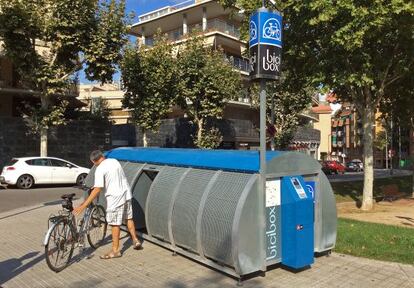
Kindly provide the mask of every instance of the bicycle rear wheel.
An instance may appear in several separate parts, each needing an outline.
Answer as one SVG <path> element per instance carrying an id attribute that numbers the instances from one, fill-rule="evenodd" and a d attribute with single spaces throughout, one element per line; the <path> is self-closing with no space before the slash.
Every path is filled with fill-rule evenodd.
<path id="1" fill-rule="evenodd" d="M 76 237 L 74 232 L 71 226 L 66 218 L 61 218 L 54 224 L 50 233 L 47 243 L 45 247 L 45 256 L 48 267 L 53 271 L 58 272 L 62 271 L 68 265 L 73 253 Z"/>
<path id="2" fill-rule="evenodd" d="M 106 235 L 107 228 L 106 215 L 105 211 L 103 207 L 99 205 L 98 205 L 94 207 L 93 207 L 91 212 L 91 216 L 89 217 L 87 238 L 89 243 L 91 247 L 95 249 L 102 245 L 103 242 Z"/>

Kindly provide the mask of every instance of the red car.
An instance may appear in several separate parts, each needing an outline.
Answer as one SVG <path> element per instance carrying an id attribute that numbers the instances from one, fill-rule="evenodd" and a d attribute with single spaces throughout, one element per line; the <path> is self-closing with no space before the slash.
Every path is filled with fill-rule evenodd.
<path id="1" fill-rule="evenodd" d="M 326 161 L 322 162 L 322 171 L 326 174 L 344 174 L 346 170 L 345 166 L 343 165 L 338 161 L 328 160 L 330 161 Z"/>

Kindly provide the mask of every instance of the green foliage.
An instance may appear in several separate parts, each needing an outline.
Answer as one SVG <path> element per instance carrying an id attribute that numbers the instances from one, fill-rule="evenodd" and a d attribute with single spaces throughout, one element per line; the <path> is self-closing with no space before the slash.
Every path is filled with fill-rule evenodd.
<path id="1" fill-rule="evenodd" d="M 40 135 L 42 129 L 48 129 L 51 127 L 61 125 L 66 125 L 66 121 L 64 116 L 66 109 L 69 103 L 65 100 L 55 105 L 50 105 L 46 108 L 38 107 L 25 103 L 22 113 L 27 126 L 30 128 L 29 133 L 36 135 Z"/>
<path id="2" fill-rule="evenodd" d="M 179 75 L 179 97 L 178 102 L 181 107 L 197 125 L 198 129 L 197 143 L 200 144 L 202 139 L 204 124 L 209 117 L 221 119 L 226 103 L 240 93 L 241 89 L 241 77 L 239 73 L 234 70 L 230 63 L 226 62 L 222 51 L 215 51 L 210 47 L 204 45 L 203 38 L 192 35 L 185 44 L 179 51 L 178 57 Z"/>
<path id="3" fill-rule="evenodd" d="M 367 1 L 347 0 L 328 1 L 324 0 L 286 1 L 277 1 L 277 7 L 283 12 L 284 20 L 283 40 L 284 40 L 282 73 L 288 70 L 290 75 L 298 79 L 298 84 L 304 87 L 311 85 L 317 86 L 323 85 L 335 91 L 340 100 L 353 102 L 362 117 L 364 130 L 364 161 L 368 168 L 363 171 L 366 175 L 363 209 L 369 209 L 372 195 L 373 151 L 373 138 L 371 128 L 375 121 L 374 115 L 377 109 L 394 98 L 403 102 L 413 95 L 406 92 L 413 89 L 413 77 L 411 72 L 414 64 L 414 44 L 412 31 L 414 31 L 414 6 L 410 0 L 394 0 L 390 1 L 380 0 Z M 245 8 L 248 14 L 251 10 L 250 0 L 220 0 L 224 4 Z"/>
<path id="4" fill-rule="evenodd" d="M 0 38 L 2 39 L 6 57 L 10 58 L 19 77 L 20 85 L 27 89 L 32 89 L 41 93 L 43 106 L 47 106 L 51 99 L 57 95 L 66 94 L 73 82 L 73 75 L 86 65 L 86 74 L 89 79 L 104 82 L 110 81 L 116 65 L 120 58 L 119 52 L 126 39 L 125 1 L 107 0 L 23 0 L 0 0 Z M 32 117 L 40 117 L 44 114 L 36 112 Z M 46 120 L 38 123 L 52 123 Z M 49 106 L 42 109 L 49 110 Z"/>
<path id="5" fill-rule="evenodd" d="M 382 132 L 377 133 L 376 137 L 374 141 L 374 145 L 378 150 L 383 151 L 386 147 L 388 143 L 389 145 L 389 141 L 386 136 L 386 132 L 384 131 L 380 131 Z"/>
<path id="6" fill-rule="evenodd" d="M 287 149 L 299 125 L 300 115 L 305 109 L 310 107 L 312 95 L 316 94 L 316 90 L 311 88 L 298 89 L 294 83 L 290 83 L 287 75 L 284 75 L 280 81 L 267 83 L 267 114 L 266 114 L 268 126 L 267 141 L 270 142 L 271 138 L 273 138 L 276 150 L 283 150 Z M 255 108 L 259 109 L 259 85 L 255 84 L 251 88 L 251 95 Z M 271 115 L 272 105 L 273 101 L 274 113 L 274 125 L 272 125 L 272 119 Z"/>
<path id="7" fill-rule="evenodd" d="M 111 123 L 110 117 L 111 113 L 109 106 L 109 104 L 107 100 L 101 97 L 97 98 L 90 99 L 90 109 L 91 110 L 86 113 L 82 113 L 80 114 L 80 118 L 84 120 L 88 120 L 101 121 Z"/>
<path id="8" fill-rule="evenodd" d="M 220 146 L 221 143 L 223 139 L 222 135 L 218 128 L 215 127 L 209 128 L 204 127 L 200 140 L 196 138 L 194 139 L 194 143 L 197 147 L 207 149 L 214 149 Z"/>
<path id="9" fill-rule="evenodd" d="M 125 0 L 121 1 L 112 1 L 106 2 L 104 1 L 100 3 L 100 9 L 97 10 L 94 23 L 95 23 L 94 30 L 90 37 L 89 45 L 86 46 L 84 51 L 85 61 L 87 67 L 85 71 L 86 77 L 90 80 L 98 80 L 103 83 L 112 81 L 112 76 L 116 71 L 118 63 L 121 61 L 121 50 L 126 42 L 127 36 L 127 31 L 128 19 L 125 18 Z"/>
<path id="10" fill-rule="evenodd" d="M 156 42 L 155 46 L 150 49 L 143 47 L 128 47 L 125 51 L 123 60 L 121 64 L 122 78 L 123 84 L 126 91 L 123 101 L 123 106 L 130 109 L 135 123 L 144 131 L 150 130 L 154 131 L 158 130 L 162 120 L 171 109 L 177 94 L 178 73 L 177 72 L 177 61 L 173 53 L 173 46 L 167 42 L 165 38 L 159 35 Z"/>

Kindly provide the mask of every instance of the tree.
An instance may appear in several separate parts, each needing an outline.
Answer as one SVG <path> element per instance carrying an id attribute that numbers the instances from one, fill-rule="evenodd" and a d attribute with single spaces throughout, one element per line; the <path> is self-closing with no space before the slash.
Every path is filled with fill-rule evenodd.
<path id="1" fill-rule="evenodd" d="M 85 67 L 86 76 L 90 80 L 97 80 L 103 83 L 110 81 L 120 59 L 120 50 L 126 41 L 127 23 L 125 16 L 125 1 L 107 0 L 0 0 L 0 36 L 6 57 L 10 59 L 23 87 L 39 92 L 41 105 L 39 109 L 32 109 L 32 113 L 28 118 L 35 119 L 35 123 L 31 122 L 39 132 L 41 140 L 40 152 L 41 156 L 47 156 L 47 134 L 50 126 L 58 125 L 65 122 L 63 111 L 65 107 L 56 102 L 56 96 L 67 95 L 70 88 L 74 83 L 76 73 Z"/>
<path id="2" fill-rule="evenodd" d="M 212 118 L 221 119 L 225 106 L 229 100 L 233 99 L 239 95 L 241 86 L 241 76 L 226 60 L 222 52 L 214 50 L 210 47 L 205 46 L 203 38 L 192 35 L 180 49 L 178 54 L 179 72 L 179 104 L 197 126 L 197 136 L 195 137 L 195 144 L 201 148 L 213 148 L 217 147 L 221 136 L 216 129 L 209 129 L 208 120 Z"/>
<path id="3" fill-rule="evenodd" d="M 289 0 L 278 3 L 284 14 L 284 55 L 290 55 L 285 60 L 290 67 L 295 67 L 298 75 L 315 85 L 325 85 L 335 90 L 341 100 L 353 102 L 362 118 L 364 135 L 363 139 L 364 147 L 364 182 L 362 210 L 370 210 L 373 206 L 373 127 L 375 123 L 375 113 L 383 101 L 400 93 L 396 87 L 407 87 L 410 71 L 414 63 L 414 44 L 412 33 L 414 26 L 414 5 L 408 1 L 401 0 L 387 1 L 383 0 L 367 1 L 360 1 L 340 0 L 336 1 L 314 0 L 301 1 Z M 224 0 L 230 5 L 238 4 L 242 7 L 247 4 L 248 0 Z"/>
<path id="4" fill-rule="evenodd" d="M 177 84 L 178 80 L 177 65 L 177 61 L 171 44 L 167 43 L 166 39 L 158 34 L 154 47 L 150 48 L 144 46 L 140 47 L 130 47 L 125 50 L 124 57 L 121 65 L 122 79 L 124 87 L 126 91 L 123 101 L 123 107 L 131 109 L 132 117 L 135 123 L 143 131 L 143 141 L 144 147 L 148 147 L 147 135 L 147 131 L 155 131 L 159 129 L 162 120 L 171 109 L 177 95 Z"/>
<path id="5" fill-rule="evenodd" d="M 399 127 L 407 128 L 410 132 L 414 131 L 414 74 L 410 73 L 405 80 L 405 85 L 401 85 L 401 83 L 393 83 L 393 89 L 394 93 L 393 97 L 387 97 L 386 101 L 383 101 L 380 106 L 380 110 L 384 119 L 394 119 L 396 123 Z M 414 199 L 414 155 L 410 155 L 411 168 L 413 173 L 412 190 L 412 196 Z"/>
<path id="6" fill-rule="evenodd" d="M 267 110 L 266 114 L 267 120 L 267 126 L 268 141 L 271 141 L 271 146 L 272 150 L 286 150 L 292 139 L 299 125 L 300 119 L 300 115 L 304 110 L 310 106 L 311 100 L 311 96 L 317 92 L 313 88 L 300 89 L 293 83 L 289 83 L 287 75 L 284 75 L 280 81 L 268 83 L 267 88 Z M 251 95 L 257 109 L 259 107 L 258 84 L 254 84 Z M 273 107 L 274 114 L 272 114 L 272 105 Z"/>

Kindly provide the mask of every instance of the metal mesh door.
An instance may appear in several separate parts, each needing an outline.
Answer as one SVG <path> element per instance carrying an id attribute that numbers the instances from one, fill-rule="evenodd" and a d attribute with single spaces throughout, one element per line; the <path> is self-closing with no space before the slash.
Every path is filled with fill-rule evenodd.
<path id="1" fill-rule="evenodd" d="M 165 241 L 170 242 L 168 230 L 168 224 L 169 208 L 171 203 L 174 190 L 178 184 L 181 177 L 186 170 L 186 168 L 170 167 L 164 167 L 157 177 L 153 184 L 147 200 L 148 209 L 147 222 L 149 232 L 154 236 L 164 240 Z"/>
<path id="2" fill-rule="evenodd" d="M 202 245 L 205 256 L 211 258 L 228 265 L 234 265 L 232 257 L 232 228 L 237 204 L 244 189 L 252 174 L 247 174 L 227 172 L 223 172 L 217 179 L 208 196 L 202 216 Z"/>
<path id="3" fill-rule="evenodd" d="M 196 225 L 201 199 L 205 191 L 206 187 L 215 173 L 216 171 L 193 169 L 187 175 L 184 179 L 181 185 L 174 204 L 174 208 L 172 216 L 172 228 L 175 244 L 192 250 L 195 252 L 197 251 L 197 244 Z"/>
<path id="4" fill-rule="evenodd" d="M 125 163 L 121 163 L 123 169 L 127 179 L 130 186 L 134 185 L 133 184 L 132 182 L 137 175 L 139 171 L 143 166 L 143 164 L 138 163 L 126 162 Z"/>

